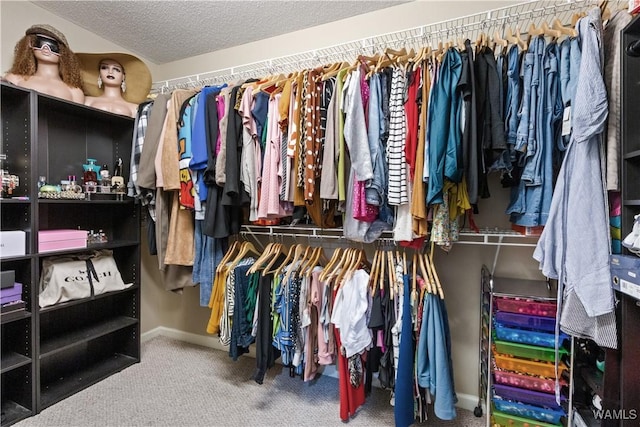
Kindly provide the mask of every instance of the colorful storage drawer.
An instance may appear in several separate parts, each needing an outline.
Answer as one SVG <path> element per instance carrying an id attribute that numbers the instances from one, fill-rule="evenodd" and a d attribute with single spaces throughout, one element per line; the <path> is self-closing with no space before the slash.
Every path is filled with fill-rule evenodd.
<path id="1" fill-rule="evenodd" d="M 555 394 L 544 393 L 498 384 L 494 384 L 494 390 L 496 395 L 504 399 L 514 400 L 522 403 L 540 406 L 562 411 L 562 408 L 556 403 Z M 560 396 L 562 401 L 566 400 L 564 396 Z"/>
<path id="2" fill-rule="evenodd" d="M 498 340 L 507 341 L 523 344 L 553 348 L 555 348 L 555 334 L 521 329 L 507 327 L 497 322 L 494 325 L 495 334 Z M 562 346 L 563 340 L 567 340 L 570 338 L 565 334 L 560 332 L 559 341 Z"/>
<path id="3" fill-rule="evenodd" d="M 547 378 L 522 374 L 516 372 L 504 371 L 495 369 L 493 373 L 495 383 L 510 386 L 528 389 L 530 390 L 547 393 L 555 393 L 555 380 L 551 378 Z M 566 385 L 565 380 L 560 380 L 560 385 L 562 386 Z"/>
<path id="4" fill-rule="evenodd" d="M 520 417 L 527 418 L 552 424 L 557 424 L 561 423 L 561 418 L 567 415 L 561 410 L 544 408 L 515 401 L 504 400 L 498 397 L 494 397 L 493 402 L 495 409 L 506 414 L 513 415 Z"/>
<path id="5" fill-rule="evenodd" d="M 503 370 L 521 372 L 525 372 L 532 375 L 536 375 L 548 378 L 555 378 L 555 367 L 553 363 L 532 361 L 530 360 L 516 358 L 494 352 L 493 357 L 497 367 Z M 560 361 L 558 369 L 560 374 L 564 371 L 568 371 L 568 369 L 564 363 Z"/>
<path id="6" fill-rule="evenodd" d="M 495 346 L 498 353 L 534 360 L 554 362 L 555 360 L 555 349 L 553 348 L 535 346 L 510 342 L 505 341 L 495 340 Z M 559 352 L 559 357 L 561 358 L 568 353 L 566 349 L 560 347 Z"/>
<path id="7" fill-rule="evenodd" d="M 500 323 L 507 327 L 512 327 L 529 329 L 553 333 L 555 333 L 555 325 L 556 321 L 555 318 L 522 314 L 512 313 L 508 312 L 499 311 L 495 313 L 495 321 Z"/>
<path id="8" fill-rule="evenodd" d="M 494 411 L 492 415 L 493 421 L 493 426 L 498 425 L 502 427 L 561 427 L 561 424 L 552 424 L 541 422 L 537 422 L 533 420 L 520 417 L 499 412 L 500 411 Z"/>
<path id="9" fill-rule="evenodd" d="M 556 304 L 553 302 L 538 301 L 530 299 L 520 298 L 496 297 L 495 302 L 496 306 L 499 311 L 504 311 L 508 312 L 533 315 L 538 316 L 551 317 L 555 318 L 556 314 Z"/>

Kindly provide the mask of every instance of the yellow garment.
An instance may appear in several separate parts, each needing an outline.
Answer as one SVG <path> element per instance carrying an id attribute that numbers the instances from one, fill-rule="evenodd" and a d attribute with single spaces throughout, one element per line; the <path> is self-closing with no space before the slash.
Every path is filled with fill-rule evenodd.
<path id="1" fill-rule="evenodd" d="M 445 197 L 448 197 L 449 213 L 449 219 L 452 221 L 457 220 L 458 217 L 465 215 L 466 211 L 471 209 L 466 183 L 466 179 L 463 178 L 460 183 L 456 183 L 446 180 L 443 189 Z"/>
<path id="2" fill-rule="evenodd" d="M 226 280 L 228 275 L 228 271 L 226 267 L 221 269 L 221 272 L 216 271 L 213 284 L 211 297 L 208 305 L 211 310 L 210 318 L 207 325 L 206 332 L 210 334 L 216 334 L 220 332 L 220 322 L 222 314 L 224 301 Z"/>

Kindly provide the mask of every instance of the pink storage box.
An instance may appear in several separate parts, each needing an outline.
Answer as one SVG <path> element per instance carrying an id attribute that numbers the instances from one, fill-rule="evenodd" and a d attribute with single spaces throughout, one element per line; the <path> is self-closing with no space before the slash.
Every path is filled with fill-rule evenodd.
<path id="1" fill-rule="evenodd" d="M 22 284 L 17 282 L 11 287 L 5 288 L 0 290 L 0 304 L 4 304 L 20 300 L 22 299 Z"/>
<path id="2" fill-rule="evenodd" d="M 495 302 L 498 310 L 506 312 L 523 314 L 547 317 L 556 317 L 556 309 L 557 307 L 555 302 L 549 302 L 539 301 L 523 298 L 496 297 Z"/>
<path id="3" fill-rule="evenodd" d="M 81 249 L 87 247 L 87 230 L 59 229 L 61 230 L 43 230 L 38 232 L 38 244 L 39 252 L 45 252 L 74 249 Z"/>

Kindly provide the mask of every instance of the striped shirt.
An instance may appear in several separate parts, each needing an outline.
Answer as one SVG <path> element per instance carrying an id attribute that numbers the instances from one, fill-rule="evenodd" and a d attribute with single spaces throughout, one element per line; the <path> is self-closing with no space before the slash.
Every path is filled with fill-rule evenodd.
<path id="1" fill-rule="evenodd" d="M 405 151 L 407 127 L 404 105 L 404 95 L 406 82 L 405 73 L 401 68 L 394 68 L 392 78 L 392 82 L 390 98 L 390 114 L 389 137 L 387 144 L 387 157 L 389 178 L 388 187 L 388 199 L 390 205 L 400 205 L 409 203 L 407 188 L 407 173 L 408 169 L 404 151 Z"/>

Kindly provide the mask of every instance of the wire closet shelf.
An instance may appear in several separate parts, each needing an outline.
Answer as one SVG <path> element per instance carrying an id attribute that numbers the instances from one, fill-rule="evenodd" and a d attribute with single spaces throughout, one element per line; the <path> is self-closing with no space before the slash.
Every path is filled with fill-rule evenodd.
<path id="1" fill-rule="evenodd" d="M 531 23 L 537 26 L 550 17 L 557 17 L 562 23 L 570 23 L 572 14 L 579 11 L 584 11 L 599 4 L 599 0 L 582 0 L 558 1 L 534 0 L 466 16 L 389 33 L 376 35 L 327 47 L 294 54 L 177 78 L 154 82 L 151 90 L 152 94 L 165 93 L 178 89 L 195 88 L 210 85 L 226 83 L 236 80 L 295 71 L 341 61 L 351 61 L 359 55 L 373 55 L 381 52 L 386 48 L 419 48 L 427 46 L 437 47 L 437 42 L 460 38 L 476 40 L 481 33 L 492 34 L 497 31 L 503 35 L 507 27 L 516 27 L 525 32 Z M 613 4 L 622 3 L 614 0 Z"/>

